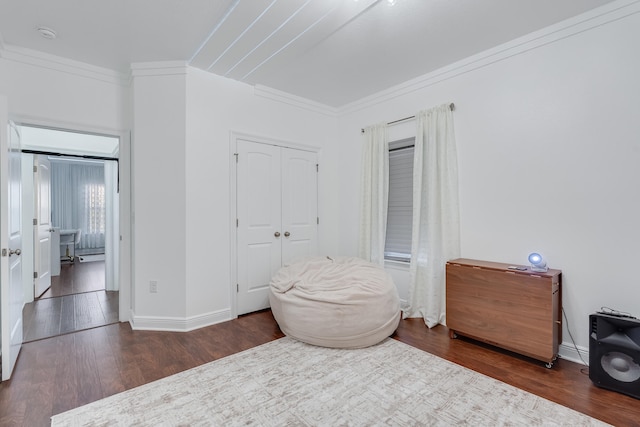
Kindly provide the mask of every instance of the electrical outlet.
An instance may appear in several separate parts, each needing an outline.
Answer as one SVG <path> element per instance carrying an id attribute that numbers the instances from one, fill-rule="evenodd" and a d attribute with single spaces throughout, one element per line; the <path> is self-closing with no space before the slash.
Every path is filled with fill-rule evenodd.
<path id="1" fill-rule="evenodd" d="M 158 282 L 155 280 L 153 280 L 149 282 L 149 292 L 152 293 L 158 293 Z"/>

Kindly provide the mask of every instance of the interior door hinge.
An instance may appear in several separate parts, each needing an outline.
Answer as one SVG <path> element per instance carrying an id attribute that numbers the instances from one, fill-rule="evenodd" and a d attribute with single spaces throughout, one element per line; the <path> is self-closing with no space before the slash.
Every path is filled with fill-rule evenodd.
<path id="1" fill-rule="evenodd" d="M 237 282 L 237 293 L 239 293 L 239 285 Z"/>
<path id="2" fill-rule="evenodd" d="M 236 227 L 240 226 L 239 225 L 239 220 L 237 217 L 236 222 Z"/>
<path id="3" fill-rule="evenodd" d="M 33 225 L 38 225 L 37 218 L 34 218 L 33 221 Z"/>
<path id="4" fill-rule="evenodd" d="M 36 173 L 37 173 L 37 167 L 35 164 L 33 167 L 33 172 Z"/>
<path id="5" fill-rule="evenodd" d="M 234 153 L 234 155 L 236 159 L 236 163 L 238 163 L 239 153 Z"/>
<path id="6" fill-rule="evenodd" d="M 38 277 L 38 272 L 34 272 L 33 275 L 34 279 L 37 279 Z"/>
<path id="7" fill-rule="evenodd" d="M 317 217 L 317 223 L 319 226 L 319 217 Z"/>
<path id="8" fill-rule="evenodd" d="M 316 164 L 316 171 L 319 172 L 319 164 Z"/>

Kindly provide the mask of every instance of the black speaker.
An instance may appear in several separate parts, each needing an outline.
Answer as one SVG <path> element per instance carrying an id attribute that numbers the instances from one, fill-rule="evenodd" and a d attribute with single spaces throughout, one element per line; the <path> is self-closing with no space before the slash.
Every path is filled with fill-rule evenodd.
<path id="1" fill-rule="evenodd" d="M 597 386 L 619 392 L 640 399 L 640 320 L 634 318 L 600 313 L 589 315 L 590 325 L 589 360 L 589 376 L 593 383 Z"/>

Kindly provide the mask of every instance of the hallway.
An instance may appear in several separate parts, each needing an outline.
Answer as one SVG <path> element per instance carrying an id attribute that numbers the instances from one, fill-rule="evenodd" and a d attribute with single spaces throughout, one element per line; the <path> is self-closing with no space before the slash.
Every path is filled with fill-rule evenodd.
<path id="1" fill-rule="evenodd" d="M 105 291 L 104 267 L 104 261 L 99 261 L 82 263 L 77 260 L 72 264 L 66 264 L 62 266 L 60 276 L 53 276 L 51 288 L 44 293 L 42 297 L 31 303 L 26 304 L 23 310 L 23 341 L 28 342 L 72 332 L 110 324 L 118 322 L 118 291 Z"/>

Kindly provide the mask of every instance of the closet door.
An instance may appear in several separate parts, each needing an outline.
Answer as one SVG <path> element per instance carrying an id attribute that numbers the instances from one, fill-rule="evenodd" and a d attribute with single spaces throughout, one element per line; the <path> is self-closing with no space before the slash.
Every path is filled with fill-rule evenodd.
<path id="1" fill-rule="evenodd" d="M 237 167 L 237 311 L 238 315 L 269 307 L 269 285 L 271 278 L 283 264 L 299 257 L 316 254 L 317 236 L 317 153 L 275 146 L 240 139 L 237 143 L 238 160 Z"/>
<path id="2" fill-rule="evenodd" d="M 282 227 L 283 231 L 282 246 L 282 263 L 285 264 L 299 257 L 315 255 L 317 251 L 317 231 L 318 227 L 317 206 L 317 153 L 291 149 L 282 149 Z"/>
<path id="3" fill-rule="evenodd" d="M 237 287 L 237 313 L 242 314 L 269 307 L 268 290 L 271 277 L 281 267 L 281 168 L 280 147 L 241 140 L 237 144 L 238 159 L 237 170 Z"/>

